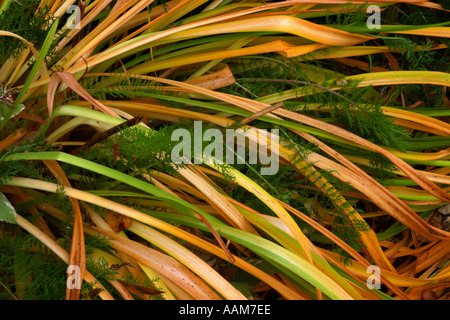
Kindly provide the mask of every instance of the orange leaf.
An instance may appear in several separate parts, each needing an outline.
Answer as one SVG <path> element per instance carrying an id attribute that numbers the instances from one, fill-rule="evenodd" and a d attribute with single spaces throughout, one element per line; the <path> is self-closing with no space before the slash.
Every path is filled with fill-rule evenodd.
<path id="1" fill-rule="evenodd" d="M 58 86 L 62 80 L 67 86 L 84 99 L 105 113 L 116 117 L 121 118 L 116 113 L 109 108 L 105 106 L 97 100 L 90 95 L 79 83 L 71 73 L 63 72 L 57 72 L 52 75 L 49 84 L 47 98 L 47 104 L 50 117 L 53 109 L 54 100 L 54 96 Z"/>
<path id="2" fill-rule="evenodd" d="M 18 129 L 12 133 L 7 137 L 1 141 L 0 142 L 0 151 L 3 150 L 7 149 L 7 148 L 21 139 L 25 136 L 28 131 L 23 129 L 24 128 L 19 128 L 21 129 Z"/>
<path id="3" fill-rule="evenodd" d="M 289 16 L 278 15 L 279 16 L 267 16 L 247 18 L 247 17 L 240 20 L 224 22 L 216 24 L 212 24 L 179 32 L 164 38 L 164 40 L 171 40 L 189 38 L 224 33 L 247 32 L 257 32 L 262 31 L 285 32 L 316 42 L 329 45 L 344 46 L 355 45 L 375 38 L 363 35 L 355 34 L 321 25 L 305 20 Z"/>

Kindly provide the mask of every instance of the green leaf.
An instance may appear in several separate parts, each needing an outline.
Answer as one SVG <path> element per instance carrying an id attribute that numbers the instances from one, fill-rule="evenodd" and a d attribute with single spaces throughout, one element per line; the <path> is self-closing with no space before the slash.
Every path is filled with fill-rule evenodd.
<path id="1" fill-rule="evenodd" d="M 37 57 L 35 62 L 21 89 L 8 113 L 4 115 L 4 120 L 2 117 L 0 124 L 0 130 L 2 129 L 13 115 L 15 115 L 14 111 L 15 112 L 21 108 L 20 104 L 26 93 L 31 84 L 35 79 L 34 79 L 40 68 L 49 50 L 56 32 L 59 20 L 60 19 L 56 19 L 53 23 L 48 33 L 42 46 L 38 57 Z"/>
<path id="2" fill-rule="evenodd" d="M 10 223 L 16 224 L 16 212 L 14 208 L 7 198 L 6 198 L 4 194 L 0 192 L 0 221 L 4 221 Z"/>

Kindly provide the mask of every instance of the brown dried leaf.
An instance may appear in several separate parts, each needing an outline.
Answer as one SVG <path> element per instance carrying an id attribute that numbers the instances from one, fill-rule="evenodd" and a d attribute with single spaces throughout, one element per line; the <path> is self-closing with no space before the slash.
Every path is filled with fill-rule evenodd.
<path id="1" fill-rule="evenodd" d="M 447 204 L 443 206 L 438 209 L 437 208 L 437 212 L 438 212 L 442 215 L 450 215 L 450 203 Z"/>
<path id="2" fill-rule="evenodd" d="M 225 64 L 220 64 L 223 68 L 215 72 L 191 79 L 184 81 L 187 83 L 196 85 L 205 88 L 212 90 L 218 89 L 220 88 L 229 86 L 235 83 L 235 79 L 229 67 Z"/>
<path id="3" fill-rule="evenodd" d="M 99 101 L 94 98 L 85 90 L 71 73 L 63 72 L 57 72 L 52 75 L 49 83 L 47 99 L 47 105 L 50 116 L 52 114 L 54 101 L 54 96 L 58 87 L 60 82 L 63 81 L 67 86 L 84 99 L 103 112 L 110 115 L 120 118 L 116 113 L 109 108 L 105 106 Z"/>
<path id="4" fill-rule="evenodd" d="M 126 289 L 133 293 L 141 294 L 145 294 L 152 295 L 161 294 L 165 292 L 155 289 L 138 285 L 136 285 L 117 279 Z"/>
<path id="5" fill-rule="evenodd" d="M 115 232 L 119 232 L 129 227 L 131 223 L 131 218 L 125 216 L 117 213 L 113 211 L 108 211 L 105 216 L 105 220 L 108 224 L 114 231 Z"/>

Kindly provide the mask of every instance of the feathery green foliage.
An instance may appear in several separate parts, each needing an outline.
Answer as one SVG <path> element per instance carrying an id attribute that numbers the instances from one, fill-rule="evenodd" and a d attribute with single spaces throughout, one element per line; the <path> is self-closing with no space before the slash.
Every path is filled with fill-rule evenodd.
<path id="1" fill-rule="evenodd" d="M 12 1 L 8 10 L 0 14 L 0 25 L 2 26 L 2 30 L 12 32 L 26 39 L 38 48 L 43 44 L 47 33 L 47 28 L 51 25 L 52 21 L 49 18 L 49 11 L 48 7 L 44 7 L 38 10 L 36 10 L 39 4 L 40 0 L 29 0 L 31 1 L 26 1 L 22 4 L 16 1 Z M 23 42 L 16 38 L 2 36 L 0 39 L 0 61 L 3 65 L 7 59 L 11 57 L 16 57 L 26 46 Z"/>

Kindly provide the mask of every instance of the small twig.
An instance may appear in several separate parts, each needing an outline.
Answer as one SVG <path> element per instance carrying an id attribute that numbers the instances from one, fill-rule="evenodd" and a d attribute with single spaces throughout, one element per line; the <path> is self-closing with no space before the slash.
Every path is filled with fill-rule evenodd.
<path id="1" fill-rule="evenodd" d="M 215 238 L 218 242 L 220 246 L 224 251 L 228 258 L 229 262 L 233 263 L 236 261 L 234 257 L 230 252 L 227 244 L 225 244 L 220 236 L 214 228 L 210 223 L 204 216 L 197 212 L 196 213 L 198 214 L 200 221 L 202 221 L 208 228 L 212 233 Z"/>
<path id="2" fill-rule="evenodd" d="M 71 153 L 73 155 L 77 154 L 82 151 L 106 139 L 110 136 L 115 134 L 118 132 L 135 125 L 140 122 L 143 118 L 143 116 L 142 115 L 130 119 L 105 131 L 100 133 L 95 134 L 92 138 L 88 140 L 85 144 L 78 148 L 74 149 Z"/>
<path id="3" fill-rule="evenodd" d="M 125 263 L 117 264 L 113 264 L 109 267 L 111 268 L 109 269 L 118 270 L 124 266 L 128 265 L 129 266 L 134 268 L 135 267 L 131 264 L 127 262 L 123 262 Z"/>
<path id="4" fill-rule="evenodd" d="M 266 114 L 279 108 L 284 106 L 283 102 L 280 102 L 263 109 L 256 113 L 248 117 L 243 119 L 238 125 L 238 126 L 242 126 Z"/>

